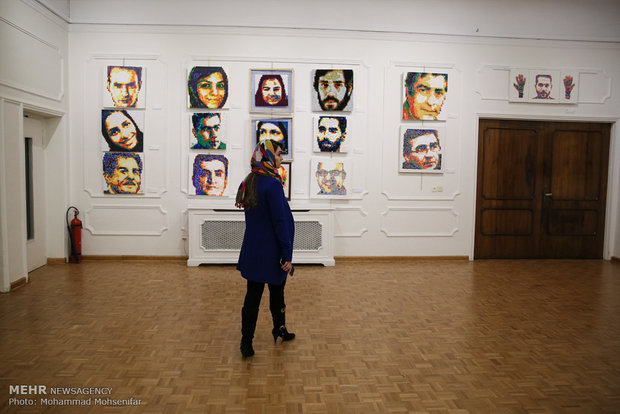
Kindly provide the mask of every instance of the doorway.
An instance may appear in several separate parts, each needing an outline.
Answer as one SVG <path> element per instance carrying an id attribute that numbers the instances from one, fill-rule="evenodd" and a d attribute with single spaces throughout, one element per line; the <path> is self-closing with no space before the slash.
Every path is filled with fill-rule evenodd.
<path id="1" fill-rule="evenodd" d="M 586 259 L 603 258 L 603 252 L 610 134 L 611 124 L 570 122 L 524 121 L 481 119 L 479 127 L 475 241 L 474 259 L 499 258 L 567 258 Z"/>
<path id="2" fill-rule="evenodd" d="M 32 115 L 25 115 L 24 120 L 25 159 L 26 203 L 27 235 L 26 249 L 27 259 L 27 268 L 28 272 L 47 264 L 46 244 L 45 173 L 44 140 L 44 121 Z"/>

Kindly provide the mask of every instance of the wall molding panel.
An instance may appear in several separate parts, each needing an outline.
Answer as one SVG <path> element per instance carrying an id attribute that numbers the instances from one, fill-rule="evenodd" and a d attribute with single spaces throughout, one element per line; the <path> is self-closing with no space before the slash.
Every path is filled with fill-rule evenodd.
<path id="1" fill-rule="evenodd" d="M 84 228 L 94 235 L 119 236 L 161 236 L 168 228 L 168 213 L 161 206 L 155 205 L 144 205 L 117 204 L 113 205 L 94 205 L 85 212 Z"/>
<path id="2" fill-rule="evenodd" d="M 453 237 L 455 233 L 459 231 L 459 214 L 450 207 L 389 207 L 385 212 L 381 213 L 381 230 L 387 237 Z"/>

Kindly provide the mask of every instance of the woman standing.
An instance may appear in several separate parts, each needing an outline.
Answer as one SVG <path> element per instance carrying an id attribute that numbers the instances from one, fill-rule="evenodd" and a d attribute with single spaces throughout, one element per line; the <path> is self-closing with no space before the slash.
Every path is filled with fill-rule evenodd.
<path id="1" fill-rule="evenodd" d="M 282 146 L 278 141 L 266 140 L 258 143 L 253 153 L 251 161 L 251 172 L 241 184 L 236 199 L 236 207 L 244 208 L 246 227 L 237 268 L 247 281 L 247 289 L 242 312 L 242 336 L 240 349 L 244 358 L 254 355 L 252 340 L 254 335 L 262 294 L 266 282 L 270 292 L 270 309 L 274 326 L 272 332 L 275 342 L 279 336 L 284 341 L 294 340 L 295 334 L 288 332 L 285 323 L 284 288 L 288 274 L 293 270 L 292 257 L 294 233 L 294 220 L 282 187 L 281 179 L 277 172 L 282 160 Z"/>

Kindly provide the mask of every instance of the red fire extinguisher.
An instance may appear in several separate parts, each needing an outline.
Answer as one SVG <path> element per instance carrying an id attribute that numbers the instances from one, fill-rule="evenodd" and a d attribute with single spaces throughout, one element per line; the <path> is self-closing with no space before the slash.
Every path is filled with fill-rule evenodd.
<path id="1" fill-rule="evenodd" d="M 81 259 L 81 240 L 82 222 L 78 218 L 79 211 L 76 207 L 70 206 L 68 209 L 66 214 L 67 228 L 69 232 L 70 246 L 70 250 L 69 263 L 80 263 Z M 71 209 L 75 210 L 73 219 L 69 226 L 68 217 L 69 213 Z"/>

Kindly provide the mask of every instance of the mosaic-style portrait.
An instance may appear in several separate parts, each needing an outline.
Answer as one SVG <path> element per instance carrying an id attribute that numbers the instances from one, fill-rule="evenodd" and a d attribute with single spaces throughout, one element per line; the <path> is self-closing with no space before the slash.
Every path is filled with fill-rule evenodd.
<path id="1" fill-rule="evenodd" d="M 213 67 L 195 66 L 189 71 L 187 84 L 189 103 L 189 108 L 202 108 L 215 109 L 224 108 L 228 98 L 228 90 L 229 86 L 228 77 L 223 67 Z"/>
<path id="2" fill-rule="evenodd" d="M 102 163 L 102 167 L 104 183 L 104 194 L 143 194 L 142 175 L 144 163 L 142 154 L 134 152 L 107 152 L 103 154 Z"/>
<path id="3" fill-rule="evenodd" d="M 435 173 L 442 172 L 442 143 L 445 136 L 445 128 L 414 128 L 406 126 L 402 126 L 400 144 L 399 171 L 404 172 L 433 172 Z"/>
<path id="4" fill-rule="evenodd" d="M 292 159 L 292 144 L 293 140 L 292 133 L 292 118 L 253 118 L 251 131 L 253 135 L 251 148 L 254 148 L 259 141 L 270 139 L 282 143 L 283 148 L 282 155 L 284 159 Z"/>
<path id="5" fill-rule="evenodd" d="M 220 112 L 197 112 L 190 115 L 190 126 L 191 130 L 190 139 L 190 149 L 226 149 L 225 113 Z"/>
<path id="6" fill-rule="evenodd" d="M 191 170 L 189 175 L 191 183 L 190 190 L 190 195 L 223 196 L 227 188 L 229 167 L 229 162 L 228 158 L 221 154 L 190 154 L 190 160 L 189 165 Z"/>
<path id="7" fill-rule="evenodd" d="M 529 70 L 525 69 L 513 69 L 510 71 L 509 84 L 509 101 L 514 102 L 527 101 L 529 98 L 529 86 L 528 82 L 529 78 Z"/>
<path id="8" fill-rule="evenodd" d="M 350 181 L 348 169 L 350 162 L 347 158 L 337 158 L 319 157 L 311 159 L 310 196 L 313 198 L 346 198 L 348 195 L 348 184 Z"/>
<path id="9" fill-rule="evenodd" d="M 312 111 L 342 111 L 349 112 L 353 110 L 354 71 L 350 69 L 315 69 L 312 74 L 313 89 L 312 98 Z"/>
<path id="10" fill-rule="evenodd" d="M 101 128 L 102 138 L 101 145 L 102 151 L 119 152 L 143 152 L 144 140 L 143 134 L 144 126 L 144 119 L 145 115 L 144 111 L 135 110 L 113 109 L 105 109 L 101 111 Z"/>
<path id="11" fill-rule="evenodd" d="M 579 75 L 579 71 L 573 71 L 569 72 L 561 72 L 560 78 L 562 82 L 560 96 L 560 102 L 562 103 L 577 104 L 579 96 L 578 91 Z"/>
<path id="12" fill-rule="evenodd" d="M 348 121 L 347 117 L 326 114 L 314 117 L 314 131 L 313 146 L 314 152 L 346 153 L 348 144 L 347 137 Z"/>
<path id="13" fill-rule="evenodd" d="M 251 85 L 251 94 L 250 98 L 251 104 L 251 112 L 293 112 L 293 69 L 281 70 L 266 70 L 250 69 Z"/>
<path id="14" fill-rule="evenodd" d="M 559 103 L 559 98 L 560 90 L 564 89 L 559 71 L 535 70 L 531 70 L 529 75 L 530 79 L 529 102 L 552 104 Z"/>
<path id="15" fill-rule="evenodd" d="M 283 190 L 286 197 L 290 202 L 291 196 L 291 176 L 292 162 L 283 162 L 278 170 L 279 175 L 282 179 Z"/>
<path id="16" fill-rule="evenodd" d="M 145 103 L 146 69 L 138 66 L 107 66 L 106 74 L 104 83 L 103 100 L 103 108 L 145 108 Z"/>
<path id="17" fill-rule="evenodd" d="M 443 120 L 447 119 L 445 107 L 448 91 L 448 73 L 418 72 L 408 72 L 403 75 L 403 93 L 402 120 Z"/>

